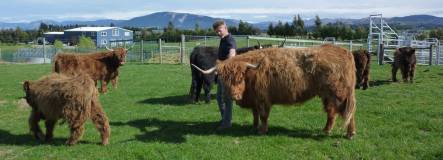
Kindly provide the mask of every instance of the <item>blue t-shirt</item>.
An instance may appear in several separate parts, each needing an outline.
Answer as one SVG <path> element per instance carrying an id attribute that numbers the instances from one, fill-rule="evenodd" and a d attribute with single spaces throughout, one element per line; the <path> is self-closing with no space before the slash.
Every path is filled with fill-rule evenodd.
<path id="1" fill-rule="evenodd" d="M 228 35 L 221 39 L 220 41 L 218 53 L 218 59 L 221 60 L 226 60 L 228 57 L 230 48 L 231 49 L 235 49 L 237 48 L 236 43 L 234 39 L 231 35 L 232 34 L 228 34 Z"/>

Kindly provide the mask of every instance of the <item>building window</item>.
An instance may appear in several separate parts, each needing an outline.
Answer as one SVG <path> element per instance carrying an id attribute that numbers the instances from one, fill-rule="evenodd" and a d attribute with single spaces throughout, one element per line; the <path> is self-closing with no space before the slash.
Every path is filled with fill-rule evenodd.
<path id="1" fill-rule="evenodd" d="M 107 36 L 107 32 L 101 32 L 101 36 Z"/>
<path id="2" fill-rule="evenodd" d="M 115 36 L 119 36 L 119 30 L 117 29 L 113 29 L 112 33 L 114 37 Z"/>
<path id="3" fill-rule="evenodd" d="M 124 36 L 125 35 L 126 36 L 130 36 L 130 32 L 125 32 Z"/>
<path id="4" fill-rule="evenodd" d="M 102 44 L 106 45 L 107 44 L 107 40 L 103 39 L 102 42 Z"/>

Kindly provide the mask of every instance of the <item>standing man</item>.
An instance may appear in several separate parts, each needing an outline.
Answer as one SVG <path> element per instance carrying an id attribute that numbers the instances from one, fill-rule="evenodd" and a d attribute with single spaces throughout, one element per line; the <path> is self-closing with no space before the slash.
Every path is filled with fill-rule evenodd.
<path id="1" fill-rule="evenodd" d="M 234 57 L 236 54 L 236 50 L 237 46 L 235 41 L 231 35 L 228 31 L 227 27 L 224 21 L 218 20 L 220 21 L 216 21 L 213 25 L 213 28 L 217 35 L 221 38 L 220 41 L 218 53 L 218 60 L 221 61 Z M 217 83 L 218 83 L 217 96 L 217 101 L 221 115 L 221 118 L 220 125 L 217 129 L 217 130 L 221 130 L 232 127 L 231 126 L 232 114 L 232 109 L 233 103 L 231 97 L 230 97 L 225 93 L 225 89 L 221 80 L 218 80 Z"/>

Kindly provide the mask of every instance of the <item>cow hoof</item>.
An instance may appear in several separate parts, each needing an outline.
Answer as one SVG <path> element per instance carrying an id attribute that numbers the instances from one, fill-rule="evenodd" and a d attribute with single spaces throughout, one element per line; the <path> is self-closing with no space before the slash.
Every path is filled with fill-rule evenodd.
<path id="1" fill-rule="evenodd" d="M 352 140 L 354 135 L 357 133 L 354 132 L 350 132 L 352 133 L 347 133 L 346 138 L 350 140 Z"/>
<path id="2" fill-rule="evenodd" d="M 103 140 L 101 144 L 104 145 L 104 146 L 109 144 L 109 140 Z"/>
<path id="3" fill-rule="evenodd" d="M 363 86 L 363 90 L 366 90 L 368 87 L 369 86 Z"/>
<path id="4" fill-rule="evenodd" d="M 331 130 L 323 130 L 324 134 L 328 136 L 332 135 L 331 134 Z"/>
<path id="5" fill-rule="evenodd" d="M 34 136 L 37 140 L 44 140 L 45 139 L 45 135 L 44 137 L 43 133 L 39 132 L 40 133 L 35 133 Z"/>
<path id="6" fill-rule="evenodd" d="M 66 140 L 66 145 L 67 145 L 71 146 L 75 144 L 77 142 L 67 141 Z"/>
<path id="7" fill-rule="evenodd" d="M 261 135 L 265 135 L 266 134 L 268 130 L 263 128 L 259 128 L 258 130 L 258 134 Z"/>
<path id="8" fill-rule="evenodd" d="M 46 137 L 45 140 L 45 142 L 49 143 L 52 142 L 52 137 Z"/>

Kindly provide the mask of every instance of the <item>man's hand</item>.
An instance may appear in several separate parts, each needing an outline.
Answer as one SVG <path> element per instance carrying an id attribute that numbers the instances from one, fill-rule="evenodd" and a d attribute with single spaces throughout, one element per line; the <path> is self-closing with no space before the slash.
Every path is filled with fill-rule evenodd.
<path id="1" fill-rule="evenodd" d="M 236 50 L 231 48 L 229 51 L 228 59 L 233 57 L 236 56 Z"/>

